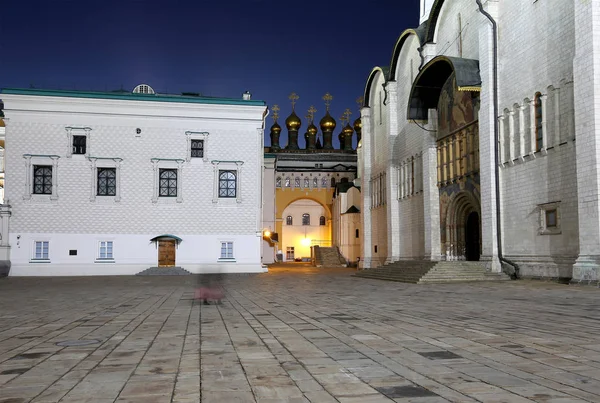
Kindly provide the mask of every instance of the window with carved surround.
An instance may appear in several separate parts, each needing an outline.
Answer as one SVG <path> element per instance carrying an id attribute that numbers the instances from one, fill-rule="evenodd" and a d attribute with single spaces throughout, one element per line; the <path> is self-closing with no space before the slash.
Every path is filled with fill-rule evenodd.
<path id="1" fill-rule="evenodd" d="M 199 161 L 208 162 L 208 158 L 207 154 L 208 150 L 208 142 L 209 134 L 208 132 L 194 131 L 185 131 L 187 148 L 186 155 L 186 161 L 195 163 Z"/>
<path id="2" fill-rule="evenodd" d="M 173 201 L 177 203 L 183 202 L 182 187 L 182 171 L 185 160 L 181 159 L 165 159 L 153 158 L 151 161 L 153 166 L 154 178 L 154 184 L 152 200 L 153 204 L 159 202 L 164 203 L 169 203 Z"/>
<path id="3" fill-rule="evenodd" d="M 213 203 L 223 204 L 236 203 L 242 203 L 242 167 L 244 163 L 243 161 L 225 161 L 213 160 L 212 162 L 214 174 L 213 193 Z"/>
<path id="4" fill-rule="evenodd" d="M 318 188 L 318 178 L 313 178 L 313 188 L 316 188 L 314 189 Z"/>
<path id="5" fill-rule="evenodd" d="M 299 188 L 300 186 L 300 178 L 298 177 L 297 176 L 294 180 L 294 186 L 295 188 Z"/>
<path id="6" fill-rule="evenodd" d="M 558 202 L 553 202 L 542 204 L 538 206 L 539 210 L 539 224 L 538 235 L 554 235 L 562 233 L 561 222 L 560 201 L 556 201 Z"/>
<path id="7" fill-rule="evenodd" d="M 281 188 L 282 186 L 282 179 L 281 177 L 277 177 L 276 180 L 276 186 L 277 188 Z"/>
<path id="8" fill-rule="evenodd" d="M 122 159 L 117 157 L 88 157 L 92 174 L 91 175 L 90 201 L 93 202 L 99 198 L 104 201 L 109 201 L 120 202 L 120 187 L 121 165 Z"/>
<path id="9" fill-rule="evenodd" d="M 90 156 L 90 136 L 92 129 L 89 127 L 65 127 L 67 143 L 66 154 L 68 158 L 74 155 L 82 155 L 86 157 Z"/>
<path id="10" fill-rule="evenodd" d="M 60 157 L 56 155 L 40 155 L 24 154 L 26 172 L 25 179 L 25 191 L 23 197 L 24 200 L 58 200 L 58 195 L 57 191 L 58 187 L 58 162 Z"/>
<path id="11" fill-rule="evenodd" d="M 308 189 L 310 186 L 310 179 L 308 178 L 304 178 L 304 188 Z"/>

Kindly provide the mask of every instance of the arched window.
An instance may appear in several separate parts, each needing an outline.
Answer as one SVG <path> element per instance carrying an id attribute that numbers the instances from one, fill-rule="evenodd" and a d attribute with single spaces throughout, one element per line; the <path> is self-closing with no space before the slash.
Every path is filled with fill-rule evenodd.
<path id="1" fill-rule="evenodd" d="M 327 186 L 327 178 L 325 177 L 323 177 L 321 181 L 321 187 L 326 188 Z"/>
<path id="2" fill-rule="evenodd" d="M 287 216 L 286 219 L 286 225 L 293 225 L 293 220 L 292 216 Z"/>
<path id="3" fill-rule="evenodd" d="M 335 178 L 331 178 L 331 186 L 332 188 L 336 186 L 336 182 Z"/>
<path id="4" fill-rule="evenodd" d="M 298 177 L 296 177 L 294 182 L 294 186 L 297 188 L 301 187 L 300 186 L 300 178 Z"/>
<path id="5" fill-rule="evenodd" d="M 302 225 L 303 225 L 307 226 L 310 225 L 310 214 L 306 213 L 305 212 L 302 216 Z"/>
<path id="6" fill-rule="evenodd" d="M 310 179 L 308 178 L 304 178 L 304 188 L 309 188 L 310 186 Z"/>
<path id="7" fill-rule="evenodd" d="M 219 171 L 219 198 L 236 198 L 236 171 Z"/>
<path id="8" fill-rule="evenodd" d="M 313 178 L 313 188 L 318 188 L 318 180 L 317 178 Z"/>
<path id="9" fill-rule="evenodd" d="M 320 216 L 319 224 L 322 226 L 326 225 L 326 220 L 324 216 Z"/>
<path id="10" fill-rule="evenodd" d="M 285 179 L 285 187 L 290 187 L 291 185 L 290 179 L 291 178 L 287 177 Z"/>
<path id="11" fill-rule="evenodd" d="M 358 238 L 359 238 L 359 229 L 356 229 L 355 232 L 355 237 Z"/>
<path id="12" fill-rule="evenodd" d="M 535 117 L 536 139 L 536 150 L 539 151 L 544 147 L 543 140 L 543 129 L 542 122 L 543 116 L 542 112 L 543 108 L 542 103 L 542 94 L 538 92 L 535 96 Z"/>
<path id="13" fill-rule="evenodd" d="M 282 184 L 282 179 L 281 177 L 277 177 L 276 180 L 276 186 L 277 188 L 281 188 Z"/>

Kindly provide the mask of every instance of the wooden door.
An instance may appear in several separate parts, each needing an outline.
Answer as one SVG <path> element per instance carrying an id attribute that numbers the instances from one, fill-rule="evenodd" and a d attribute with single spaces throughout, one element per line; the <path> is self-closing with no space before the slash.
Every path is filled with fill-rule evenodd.
<path id="1" fill-rule="evenodd" d="M 175 266 L 175 240 L 160 240 L 158 250 L 158 267 L 171 267 Z"/>

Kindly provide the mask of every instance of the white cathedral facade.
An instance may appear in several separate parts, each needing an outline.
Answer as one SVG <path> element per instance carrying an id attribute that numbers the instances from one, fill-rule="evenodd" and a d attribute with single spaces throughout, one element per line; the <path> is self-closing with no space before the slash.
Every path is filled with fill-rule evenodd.
<path id="1" fill-rule="evenodd" d="M 263 134 L 267 107 L 263 101 L 251 100 L 248 93 L 238 99 L 203 97 L 197 94 L 170 95 L 156 94 L 149 86 L 141 85 L 133 92 L 98 92 L 4 89 L 0 95 L 4 103 L 7 145 L 5 207 L 10 205 L 10 212 L 1 217 L 4 226 L 10 214 L 9 239 L 0 243 L 0 253 L 10 248 L 10 276 L 135 274 L 151 267 L 183 267 L 190 272 L 261 272 L 262 206 Z"/>
<path id="2" fill-rule="evenodd" d="M 420 27 L 406 30 L 398 38 L 389 66 L 374 68 L 366 85 L 362 119 L 363 133 L 359 157 L 363 202 L 362 268 L 375 268 L 398 260 L 479 260 L 489 271 L 516 270 L 520 276 L 567 279 L 588 282 L 600 279 L 600 216 L 599 212 L 600 102 L 600 2 L 563 0 L 421 0 Z"/>

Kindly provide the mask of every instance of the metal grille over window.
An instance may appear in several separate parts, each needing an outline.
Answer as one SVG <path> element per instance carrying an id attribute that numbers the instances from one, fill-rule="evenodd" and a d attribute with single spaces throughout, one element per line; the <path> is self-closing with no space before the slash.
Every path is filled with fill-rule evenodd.
<path id="1" fill-rule="evenodd" d="M 97 196 L 116 196 L 116 168 L 98 168 L 98 173 Z"/>
<path id="2" fill-rule="evenodd" d="M 204 156 L 204 140 L 192 140 L 191 143 L 191 157 L 194 158 L 203 158 Z"/>
<path id="3" fill-rule="evenodd" d="M 219 171 L 219 197 L 226 198 L 236 198 L 236 175 L 234 171 Z"/>
<path id="4" fill-rule="evenodd" d="M 321 216 L 320 219 L 320 225 L 322 226 L 326 225 L 326 218 L 323 216 Z"/>
<path id="5" fill-rule="evenodd" d="M 160 169 L 159 188 L 159 196 L 164 197 L 177 197 L 177 169 Z"/>
<path id="6" fill-rule="evenodd" d="M 74 137 L 73 135 L 73 148 L 72 153 L 75 154 L 85 154 L 86 152 L 86 136 L 79 135 L 75 135 Z"/>
<path id="7" fill-rule="evenodd" d="M 286 225 L 293 225 L 293 220 L 292 216 L 287 216 L 286 221 Z"/>
<path id="8" fill-rule="evenodd" d="M 52 194 L 52 166 L 34 166 L 34 182 L 33 194 Z"/>

